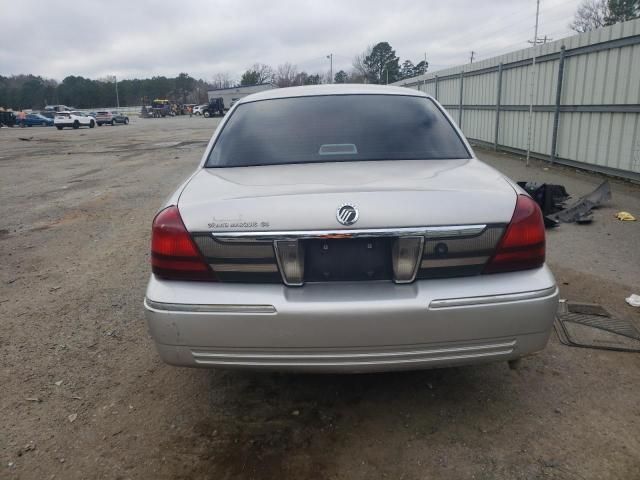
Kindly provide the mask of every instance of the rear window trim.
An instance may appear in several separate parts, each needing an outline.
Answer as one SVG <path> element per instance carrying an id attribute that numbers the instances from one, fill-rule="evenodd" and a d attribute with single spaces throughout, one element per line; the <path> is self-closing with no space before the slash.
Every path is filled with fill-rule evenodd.
<path id="1" fill-rule="evenodd" d="M 433 161 L 462 160 L 469 160 L 475 158 L 472 152 L 469 148 L 466 140 L 460 133 L 459 129 L 451 120 L 445 109 L 436 101 L 429 96 L 410 94 L 386 93 L 339 93 L 335 94 L 301 95 L 294 95 L 283 97 L 242 101 L 242 100 L 235 104 L 233 109 L 224 120 L 221 130 L 217 134 L 214 142 L 211 146 L 207 153 L 203 168 L 211 169 L 244 168 L 272 166 L 295 165 L 321 164 L 328 163 L 351 163 L 371 161 L 432 161 L 429 159 L 410 159 L 400 160 L 387 158 L 360 160 L 352 159 L 338 160 L 334 159 L 307 161 L 303 161 L 292 163 L 282 163 L 278 164 L 266 163 L 257 163 L 253 165 L 228 165 L 222 166 L 208 165 L 211 154 L 218 143 L 226 127 L 238 108 L 245 104 L 297 98 L 311 98 L 345 96 L 375 96 L 406 97 L 421 98 L 432 103 L 440 112 L 448 123 L 462 144 L 468 156 L 466 158 L 457 156 L 444 158 L 440 158 Z"/>

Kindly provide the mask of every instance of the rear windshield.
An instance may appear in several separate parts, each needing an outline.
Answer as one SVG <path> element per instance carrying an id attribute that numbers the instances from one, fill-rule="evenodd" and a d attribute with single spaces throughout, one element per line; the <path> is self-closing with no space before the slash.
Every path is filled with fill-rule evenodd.
<path id="1" fill-rule="evenodd" d="M 469 153 L 451 124 L 431 100 L 423 97 L 392 95 L 333 95 L 328 96 L 298 97 L 260 101 L 239 105 L 227 122 L 206 162 L 206 167 L 230 167 L 341 161 L 404 160 L 435 160 L 469 158 Z"/>

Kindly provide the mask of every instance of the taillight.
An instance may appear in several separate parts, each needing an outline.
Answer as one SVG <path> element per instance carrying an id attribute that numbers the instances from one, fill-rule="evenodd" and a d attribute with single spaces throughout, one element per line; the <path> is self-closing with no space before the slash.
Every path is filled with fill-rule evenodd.
<path id="1" fill-rule="evenodd" d="M 165 279 L 177 280 L 216 281 L 213 273 L 201 256 L 186 228 L 183 223 L 177 206 L 170 206 L 158 213 L 153 222 L 152 229 L 151 256 L 152 272 L 158 277 Z"/>
<path id="2" fill-rule="evenodd" d="M 510 223 L 497 248 L 496 252 L 484 269 L 484 273 L 495 273 L 529 269 L 540 267 L 545 261 L 545 234 L 543 217 L 540 209 L 536 202 L 528 196 L 518 195 L 515 209 Z"/>

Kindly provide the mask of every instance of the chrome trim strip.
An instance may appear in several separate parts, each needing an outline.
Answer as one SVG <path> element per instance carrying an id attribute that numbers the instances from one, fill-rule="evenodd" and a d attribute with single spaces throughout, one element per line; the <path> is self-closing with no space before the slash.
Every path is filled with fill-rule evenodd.
<path id="1" fill-rule="evenodd" d="M 513 349 L 498 351 L 436 357 L 425 357 L 406 359 L 380 360 L 366 361 L 327 361 L 313 363 L 303 362 L 269 361 L 237 361 L 215 360 L 200 360 L 194 357 L 194 363 L 202 365 L 221 365 L 236 366 L 259 367 L 340 367 L 359 366 L 364 367 L 368 366 L 387 365 L 412 364 L 438 362 L 479 358 L 492 357 L 501 357 L 513 354 Z"/>
<path id="2" fill-rule="evenodd" d="M 558 293 L 559 289 L 555 286 L 546 289 L 533 291 L 510 294 L 497 295 L 473 297 L 446 299 L 436 299 L 431 301 L 429 305 L 429 309 L 436 309 L 454 307 L 459 307 L 492 304 L 506 303 L 526 300 L 547 297 Z"/>
<path id="3" fill-rule="evenodd" d="M 350 238 L 416 236 L 423 236 L 427 238 L 442 238 L 472 236 L 482 233 L 486 228 L 486 224 L 470 225 L 439 226 L 427 227 L 408 227 L 373 229 L 345 229 L 325 230 L 256 232 L 244 231 L 232 231 L 210 232 L 213 237 L 219 240 L 230 241 L 239 239 L 266 240 L 294 240 L 308 238 L 325 238 L 334 236 L 338 239 L 342 236 Z"/>
<path id="4" fill-rule="evenodd" d="M 199 313 L 232 313 L 255 314 L 273 314 L 278 312 L 273 305 L 254 305 L 232 304 L 180 304 L 156 302 L 145 298 L 144 305 L 148 310 L 152 310 L 164 312 Z"/>
<path id="5" fill-rule="evenodd" d="M 476 257 L 462 257 L 446 259 L 423 259 L 420 265 L 421 268 L 426 269 L 430 268 L 447 267 L 463 266 L 472 265 L 483 265 L 488 261 L 489 257 L 487 256 L 478 256 Z"/>
<path id="6" fill-rule="evenodd" d="M 348 353 L 322 354 L 265 354 L 237 353 L 217 353 L 193 350 L 191 351 L 192 355 L 205 358 L 225 358 L 240 359 L 245 358 L 262 359 L 320 359 L 327 358 L 331 359 L 346 358 L 364 358 L 414 356 L 419 355 L 426 355 L 448 353 L 463 353 L 472 351 L 481 350 L 513 348 L 516 344 L 516 339 L 509 342 L 481 345 L 473 345 L 462 347 L 447 348 L 399 352 L 398 351 L 365 353 Z"/>
<path id="7" fill-rule="evenodd" d="M 266 264 L 210 264 L 211 268 L 215 271 L 222 272 L 231 272 L 254 273 L 265 273 L 278 272 L 278 266 L 274 263 L 268 263 Z"/>

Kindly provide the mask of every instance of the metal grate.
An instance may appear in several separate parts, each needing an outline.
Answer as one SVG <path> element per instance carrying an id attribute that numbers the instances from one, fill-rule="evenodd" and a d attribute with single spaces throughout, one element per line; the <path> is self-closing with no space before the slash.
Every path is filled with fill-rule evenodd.
<path id="1" fill-rule="evenodd" d="M 585 304 L 561 301 L 558 308 L 557 320 L 555 326 L 556 331 L 561 342 L 567 345 L 594 348 L 625 351 L 640 351 L 640 333 L 630 321 L 613 317 L 602 306 L 594 304 Z M 607 332 L 615 335 L 608 335 L 605 341 L 598 341 L 598 331 Z M 571 324 L 586 327 L 593 330 L 574 329 Z"/>

